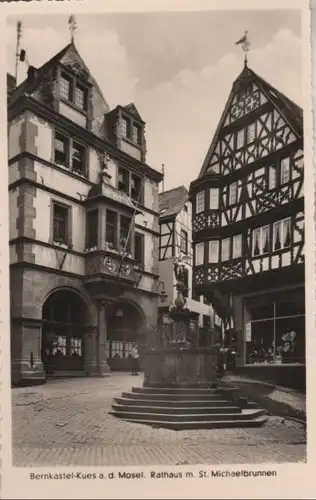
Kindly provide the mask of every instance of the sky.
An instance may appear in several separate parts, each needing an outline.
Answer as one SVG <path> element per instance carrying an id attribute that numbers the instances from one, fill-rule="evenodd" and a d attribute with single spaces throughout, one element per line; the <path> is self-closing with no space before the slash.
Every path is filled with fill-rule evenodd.
<path id="1" fill-rule="evenodd" d="M 133 101 L 146 124 L 147 162 L 154 169 L 161 170 L 161 164 L 165 165 L 165 191 L 182 184 L 187 187 L 198 175 L 230 92 L 232 84 L 242 70 L 244 55 L 240 46 L 234 43 L 247 31 L 252 46 L 247 59 L 250 68 L 297 103 L 302 106 L 302 92 L 301 21 L 299 11 L 291 10 L 255 11 L 224 11 L 147 13 L 82 15 L 76 15 L 77 28 L 74 39 L 78 50 L 99 85 L 108 104 L 113 108 L 118 104 L 125 105 Z M 23 24 L 21 47 L 26 50 L 29 63 L 35 66 L 41 65 L 70 42 L 67 16 L 38 16 L 19 17 Z M 8 23 L 7 70 L 14 75 L 15 67 L 16 18 L 11 18 Z M 19 69 L 19 80 L 23 79 L 26 72 L 26 65 L 22 63 Z"/>

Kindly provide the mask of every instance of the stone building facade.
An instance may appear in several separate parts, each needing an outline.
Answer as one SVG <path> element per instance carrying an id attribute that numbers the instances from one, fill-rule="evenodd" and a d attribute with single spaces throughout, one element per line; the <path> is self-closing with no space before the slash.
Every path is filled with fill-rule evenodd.
<path id="1" fill-rule="evenodd" d="M 145 125 L 134 104 L 110 109 L 101 91 L 72 42 L 40 68 L 29 67 L 27 79 L 16 87 L 12 78 L 8 78 L 8 140 L 9 170 L 11 329 L 12 382 L 16 384 L 43 382 L 48 374 L 78 373 L 90 375 L 105 374 L 111 369 L 128 370 L 132 343 L 139 340 L 138 334 L 142 327 L 157 323 L 158 277 L 158 190 L 161 174 L 146 164 Z"/>

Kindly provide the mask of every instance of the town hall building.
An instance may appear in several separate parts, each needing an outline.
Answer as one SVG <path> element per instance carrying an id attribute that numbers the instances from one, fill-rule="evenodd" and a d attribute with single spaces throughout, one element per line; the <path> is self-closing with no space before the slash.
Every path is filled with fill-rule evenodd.
<path id="1" fill-rule="evenodd" d="M 8 133 L 10 230 L 11 344 L 12 383 L 25 384 L 44 381 L 47 374 L 69 374 L 104 375 L 110 370 L 126 370 L 130 368 L 133 341 L 140 342 L 139 335 L 145 325 L 156 325 L 158 293 L 158 238 L 159 234 L 158 187 L 163 175 L 146 164 L 145 124 L 134 104 L 120 105 L 110 109 L 98 84 L 90 74 L 73 41 L 39 68 L 29 66 L 26 80 L 16 86 L 15 78 L 8 74 Z"/>

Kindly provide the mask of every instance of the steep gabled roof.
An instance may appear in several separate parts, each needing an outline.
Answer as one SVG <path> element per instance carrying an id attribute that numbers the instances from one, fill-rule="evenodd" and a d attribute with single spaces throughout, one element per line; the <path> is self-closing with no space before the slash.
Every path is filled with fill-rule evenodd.
<path id="1" fill-rule="evenodd" d="M 159 207 L 160 219 L 168 217 L 175 216 L 183 209 L 189 198 L 188 190 L 184 186 L 180 186 L 169 190 L 159 194 Z"/>
<path id="2" fill-rule="evenodd" d="M 22 95 L 27 94 L 31 94 L 37 89 L 44 77 L 46 77 L 51 69 L 57 64 L 62 62 L 63 59 L 68 55 L 76 59 L 81 67 L 87 74 L 88 78 L 90 82 L 96 89 L 104 101 L 104 104 L 110 109 L 96 80 L 94 79 L 85 63 L 79 53 L 73 41 L 67 45 L 59 52 L 46 62 L 40 67 L 36 68 L 37 76 L 36 80 L 30 80 L 27 78 L 16 88 L 12 94 L 11 102 L 15 100 Z"/>
<path id="3" fill-rule="evenodd" d="M 303 137 L 303 110 L 285 95 L 271 85 L 258 75 L 245 64 L 243 70 L 234 82 L 223 112 L 209 148 L 198 177 L 199 178 L 203 177 L 208 169 L 209 163 L 219 138 L 220 133 L 224 125 L 226 117 L 236 94 L 241 88 L 245 88 L 254 82 L 267 100 L 269 100 L 278 111 L 288 125 L 298 137 Z"/>
<path id="4" fill-rule="evenodd" d="M 126 110 L 129 113 L 136 117 L 139 121 L 144 123 L 134 103 L 130 103 L 121 107 Z"/>

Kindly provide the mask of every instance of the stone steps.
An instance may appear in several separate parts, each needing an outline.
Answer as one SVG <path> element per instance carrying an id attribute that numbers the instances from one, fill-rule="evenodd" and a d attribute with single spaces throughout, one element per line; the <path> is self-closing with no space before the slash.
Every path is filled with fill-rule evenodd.
<path id="1" fill-rule="evenodd" d="M 159 395 L 163 394 L 175 396 L 175 395 L 180 397 L 184 395 L 210 395 L 218 393 L 218 389 L 212 388 L 192 388 L 182 387 L 176 388 L 178 387 L 169 388 L 165 387 L 161 388 L 157 387 L 137 387 L 132 389 L 132 393 L 140 394 L 144 394 Z"/>
<path id="2" fill-rule="evenodd" d="M 215 392 L 199 394 L 195 393 L 190 393 L 180 394 L 176 392 L 174 394 L 166 393 L 162 391 L 158 393 L 151 393 L 133 392 L 133 391 L 128 393 L 123 391 L 122 396 L 132 399 L 147 399 L 156 400 L 173 401 L 177 401 L 185 399 L 187 401 L 193 400 L 205 401 L 209 401 L 221 399 L 224 397 L 220 396 L 219 398 L 219 393 Z"/>
<path id="3" fill-rule="evenodd" d="M 120 411 L 109 412 L 114 416 L 125 419 L 135 419 L 140 421 L 144 421 L 150 420 L 162 422 L 204 422 L 212 422 L 233 421 L 237 420 L 239 421 L 252 420 L 264 415 L 265 411 L 261 409 L 259 410 L 243 410 L 242 412 L 230 413 L 216 413 L 196 414 L 195 412 L 187 413 L 180 413 L 175 414 L 165 413 L 154 413 L 146 411 L 142 412 Z"/>
<path id="4" fill-rule="evenodd" d="M 232 391 L 227 391 L 223 388 L 205 387 L 174 387 L 150 386 L 151 387 L 132 388 L 131 392 L 123 392 L 121 397 L 116 397 L 110 415 L 131 422 L 166 428 L 174 430 L 189 429 L 203 429 L 237 427 L 256 427 L 264 424 L 266 420 L 265 411 L 256 404 L 249 402 L 247 398 L 235 399 Z"/>
<path id="5" fill-rule="evenodd" d="M 166 414 L 176 414 L 174 415 L 183 414 L 181 415 L 190 414 L 215 414 L 242 413 L 241 407 L 224 405 L 220 406 L 203 406 L 199 407 L 191 406 L 180 406 L 176 407 L 166 406 L 135 405 L 123 404 L 113 404 L 112 406 L 115 411 L 119 413 L 125 413 L 123 412 L 134 413 L 141 413 L 145 412 L 149 413 Z"/>
<path id="6" fill-rule="evenodd" d="M 193 406 L 195 407 L 200 406 L 205 407 L 228 406 L 232 406 L 232 402 L 224 399 L 220 399 L 220 395 L 217 399 L 206 400 L 202 400 L 198 399 L 192 400 L 181 399 L 177 400 L 152 399 L 136 398 L 132 398 L 128 397 L 131 393 L 123 393 L 127 395 L 123 397 L 117 397 L 113 399 L 119 404 L 137 405 L 152 406 L 162 406 L 179 407 L 184 406 L 188 407 Z"/>
<path id="7" fill-rule="evenodd" d="M 166 422 L 159 420 L 141 420 L 130 418 L 124 418 L 125 421 L 133 423 L 139 423 L 159 428 L 166 428 L 170 430 L 174 430 L 178 431 L 183 430 L 209 429 L 228 428 L 241 428 L 258 427 L 263 425 L 267 420 L 267 416 L 262 416 L 253 419 L 245 420 L 236 420 L 228 419 L 230 420 L 208 421 L 193 421 L 185 422 L 181 421 L 175 422 Z"/>

